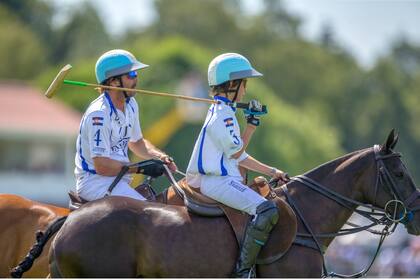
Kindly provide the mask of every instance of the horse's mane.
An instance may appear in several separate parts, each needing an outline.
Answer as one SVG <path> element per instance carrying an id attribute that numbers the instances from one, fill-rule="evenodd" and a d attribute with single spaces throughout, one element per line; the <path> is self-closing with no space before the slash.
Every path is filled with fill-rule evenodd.
<path id="1" fill-rule="evenodd" d="M 365 148 L 365 149 L 354 151 L 350 153 L 344 155 L 338 158 L 329 161 L 306 172 L 303 174 L 307 176 L 312 174 L 321 170 L 325 170 L 326 172 L 337 169 L 339 166 L 356 156 L 358 157 L 366 153 L 366 152 L 371 150 L 373 148 Z"/>

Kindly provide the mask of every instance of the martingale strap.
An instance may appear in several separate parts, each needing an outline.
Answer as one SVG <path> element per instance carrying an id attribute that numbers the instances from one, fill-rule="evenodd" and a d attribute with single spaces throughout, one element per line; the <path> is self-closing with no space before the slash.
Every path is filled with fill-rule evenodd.
<path id="1" fill-rule="evenodd" d="M 312 249 L 317 250 L 320 254 L 322 258 L 323 274 L 323 278 L 327 277 L 350 278 L 357 278 L 362 277 L 366 275 L 370 269 L 379 253 L 381 247 L 386 237 L 395 230 L 397 224 L 395 222 L 393 230 L 389 231 L 389 225 L 385 226 L 380 235 L 381 235 L 375 254 L 370 263 L 366 268 L 359 272 L 354 274 L 348 275 L 339 274 L 334 272 L 329 272 L 326 266 L 324 254 L 325 254 L 327 247 L 318 241 L 317 237 L 334 237 L 340 235 L 354 234 L 353 233 L 357 232 L 348 230 L 348 233 L 338 234 L 314 234 L 311 228 L 300 211 L 296 203 L 289 194 L 286 183 L 281 188 L 287 199 L 290 205 L 301 220 L 305 228 L 310 234 L 304 236 L 312 238 L 312 240 L 306 239 L 301 236 L 305 235 L 298 233 L 298 235 L 293 243 L 297 245 L 303 246 Z M 378 224 L 374 224 L 369 226 L 370 227 Z"/>
<path id="2" fill-rule="evenodd" d="M 295 212 L 299 217 L 304 225 L 306 229 L 311 235 L 316 245 L 316 246 L 322 257 L 322 264 L 324 273 L 326 273 L 327 269 L 325 264 L 325 260 L 323 254 L 323 249 L 321 245 L 315 236 L 311 228 L 305 219 L 303 215 L 292 198 L 288 191 L 287 184 L 286 184 L 281 187 L 281 188 L 283 192 L 286 196 L 288 202 Z"/>
<path id="3" fill-rule="evenodd" d="M 335 233 L 329 233 L 315 234 L 306 220 L 300 211 L 298 206 L 289 193 L 286 184 L 280 187 L 285 195 L 287 200 L 303 224 L 308 233 L 298 233 L 296 238 L 294 244 L 307 247 L 318 251 L 322 257 L 323 277 L 356 278 L 362 277 L 367 274 L 374 262 L 386 237 L 394 232 L 399 222 L 405 223 L 410 221 L 413 216 L 413 212 L 419 210 L 420 206 L 412 208 L 408 207 L 420 196 L 420 191 L 416 188 L 408 198 L 404 200 L 401 195 L 394 180 L 383 161 L 385 159 L 402 156 L 398 153 L 393 153 L 386 155 L 380 155 L 380 145 L 375 145 L 373 148 L 377 165 L 377 174 L 375 188 L 375 200 L 379 184 L 387 190 L 394 199 L 390 200 L 387 205 L 394 203 L 396 205 L 402 205 L 404 209 L 403 216 L 396 219 L 394 211 L 394 216 L 390 216 L 387 212 L 387 206 L 383 209 L 369 204 L 365 204 L 342 195 L 320 184 L 307 176 L 301 175 L 291 178 L 291 181 L 296 181 L 330 199 L 342 206 L 363 216 L 373 222 L 369 225 L 361 226 L 347 222 L 352 228 L 341 229 Z M 332 272 L 328 273 L 325 263 L 324 255 L 326 248 L 317 238 L 331 238 L 344 235 L 353 234 L 364 230 L 381 236 L 375 253 L 370 263 L 366 268 L 359 272 L 351 275 L 343 275 Z M 371 229 L 372 226 L 383 225 L 383 229 L 379 231 Z M 359 206 L 371 209 L 372 212 L 365 211 L 357 209 Z M 379 215 L 379 218 L 374 217 Z"/>

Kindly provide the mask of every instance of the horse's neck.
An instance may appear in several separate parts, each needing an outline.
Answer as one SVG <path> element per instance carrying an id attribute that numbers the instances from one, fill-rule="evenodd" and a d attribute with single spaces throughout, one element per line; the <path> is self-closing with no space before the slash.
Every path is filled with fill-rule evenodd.
<path id="1" fill-rule="evenodd" d="M 365 184 L 368 177 L 365 173 L 369 163 L 370 158 L 364 154 L 368 152 L 365 150 L 350 154 L 325 164 L 305 174 L 308 177 L 314 180 L 320 184 L 348 198 L 359 201 L 363 199 L 361 191 L 361 185 Z M 297 182 L 292 182 L 289 186 L 290 193 L 300 210 L 302 214 L 314 233 L 333 233 L 338 231 L 350 217 L 356 207 L 349 209 L 342 206 L 336 202 Z M 333 240 L 324 238 L 319 240 L 326 246 Z M 300 220 L 298 232 L 307 232 Z"/>

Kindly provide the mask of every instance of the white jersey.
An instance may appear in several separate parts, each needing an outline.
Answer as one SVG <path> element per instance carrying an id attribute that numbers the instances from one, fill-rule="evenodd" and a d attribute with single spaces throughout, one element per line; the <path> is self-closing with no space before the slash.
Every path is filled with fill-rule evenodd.
<path id="1" fill-rule="evenodd" d="M 91 175 L 96 173 L 93 162 L 93 157 L 107 157 L 125 163 L 129 163 L 128 152 L 128 141 L 135 142 L 143 138 L 139 120 L 138 104 L 134 98 L 130 98 L 125 105 L 124 113 L 114 106 L 109 95 L 105 92 L 90 104 L 81 121 L 80 128 L 80 132 L 77 139 L 77 152 L 75 158 L 75 174 L 77 178 L 87 173 Z"/>
<path id="2" fill-rule="evenodd" d="M 241 150 L 243 146 L 243 142 L 240 136 L 240 130 L 238 122 L 235 115 L 235 109 L 223 103 L 230 101 L 225 98 L 217 96 L 214 99 L 222 101 L 222 103 L 212 105 L 209 110 L 203 127 L 195 144 L 194 148 L 187 170 L 187 174 L 191 177 L 203 175 L 212 175 L 241 177 L 238 165 L 239 160 L 246 158 L 242 155 L 238 161 L 231 156 Z"/>

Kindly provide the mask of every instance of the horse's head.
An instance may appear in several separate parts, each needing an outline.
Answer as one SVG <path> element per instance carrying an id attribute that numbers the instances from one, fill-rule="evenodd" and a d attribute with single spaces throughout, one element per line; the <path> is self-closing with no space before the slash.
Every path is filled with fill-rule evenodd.
<path id="1" fill-rule="evenodd" d="M 394 152 L 393 150 L 398 140 L 398 135 L 392 130 L 384 144 L 381 146 L 378 145 L 374 147 L 373 151 L 376 162 L 376 167 L 377 171 L 376 182 L 373 192 L 370 190 L 369 202 L 378 207 L 384 208 L 389 218 L 404 224 L 409 234 L 420 235 L 420 192 L 416 187 L 407 169 L 401 159 L 401 154 Z"/>

